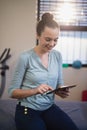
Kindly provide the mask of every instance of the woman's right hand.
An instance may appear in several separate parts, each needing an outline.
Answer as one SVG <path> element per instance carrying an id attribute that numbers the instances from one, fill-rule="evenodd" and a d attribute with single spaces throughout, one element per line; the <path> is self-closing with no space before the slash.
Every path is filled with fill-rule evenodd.
<path id="1" fill-rule="evenodd" d="M 41 94 L 45 93 L 50 90 L 52 90 L 54 89 L 50 86 L 46 84 L 41 84 L 41 85 L 35 88 L 37 94 Z"/>

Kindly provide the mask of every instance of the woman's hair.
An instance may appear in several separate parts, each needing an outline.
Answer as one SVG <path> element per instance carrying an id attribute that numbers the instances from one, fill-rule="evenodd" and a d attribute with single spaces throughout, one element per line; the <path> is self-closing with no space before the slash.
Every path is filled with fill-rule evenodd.
<path id="1" fill-rule="evenodd" d="M 42 32 L 43 32 L 45 27 L 55 28 L 59 28 L 59 27 L 58 23 L 54 20 L 53 19 L 53 15 L 49 13 L 45 13 L 42 15 L 42 19 L 38 22 L 36 30 L 37 31 L 37 35 L 40 36 Z"/>

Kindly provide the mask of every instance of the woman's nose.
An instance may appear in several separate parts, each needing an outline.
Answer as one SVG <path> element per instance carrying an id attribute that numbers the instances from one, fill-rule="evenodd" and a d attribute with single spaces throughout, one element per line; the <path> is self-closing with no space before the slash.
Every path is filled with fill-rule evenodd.
<path id="1" fill-rule="evenodd" d="M 52 40 L 49 45 L 52 46 L 56 45 L 55 44 L 54 40 Z"/>

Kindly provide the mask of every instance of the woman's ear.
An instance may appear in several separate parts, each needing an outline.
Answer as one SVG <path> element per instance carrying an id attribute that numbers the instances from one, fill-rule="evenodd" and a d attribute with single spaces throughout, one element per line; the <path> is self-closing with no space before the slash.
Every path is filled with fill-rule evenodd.
<path id="1" fill-rule="evenodd" d="M 39 43 L 39 37 L 37 33 L 36 36 L 37 41 L 36 45 L 40 44 Z"/>
<path id="2" fill-rule="evenodd" d="M 39 37 L 37 33 L 36 35 L 36 39 L 39 40 Z"/>

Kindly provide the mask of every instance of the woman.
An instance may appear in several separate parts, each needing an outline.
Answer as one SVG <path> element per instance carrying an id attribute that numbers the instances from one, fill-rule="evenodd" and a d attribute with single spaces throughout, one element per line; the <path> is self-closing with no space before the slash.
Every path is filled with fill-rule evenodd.
<path id="1" fill-rule="evenodd" d="M 57 106 L 54 104 L 54 100 L 55 94 L 56 94 L 64 98 L 68 96 L 69 92 L 69 90 L 61 91 L 62 90 L 55 92 L 57 93 L 46 94 L 47 92 L 59 87 L 63 85 L 62 70 L 62 61 L 61 54 L 53 49 L 57 43 L 59 37 L 59 33 L 60 29 L 59 26 L 56 21 L 53 20 L 53 15 L 49 13 L 45 13 L 42 17 L 42 20 L 38 22 L 37 27 L 37 35 L 38 45 L 33 48 L 30 50 L 21 54 L 17 67 L 15 71 L 14 77 L 12 81 L 11 85 L 9 89 L 9 93 L 12 98 L 14 98 L 18 99 L 18 103 L 16 108 L 15 119 L 17 130 L 68 130 L 77 130 L 77 128 L 70 118 Z"/>

